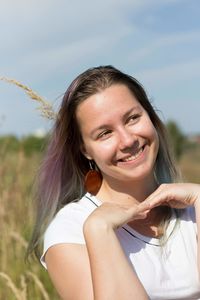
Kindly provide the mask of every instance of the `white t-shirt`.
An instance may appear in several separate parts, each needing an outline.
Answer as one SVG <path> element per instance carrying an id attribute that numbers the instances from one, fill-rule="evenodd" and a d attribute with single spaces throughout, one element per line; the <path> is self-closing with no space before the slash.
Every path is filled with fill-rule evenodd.
<path id="1" fill-rule="evenodd" d="M 197 262 L 197 231 L 194 208 L 191 207 L 184 210 L 177 224 L 175 213 L 173 213 L 166 232 L 167 242 L 162 246 L 160 246 L 159 240 L 155 238 L 151 238 L 140 234 L 127 225 L 116 230 L 116 234 L 127 257 L 131 263 L 140 280 L 145 288 L 151 300 L 187 300 L 200 299 L 200 282 L 198 277 Z M 41 259 L 42 264 L 46 268 L 44 257 L 48 248 L 56 244 L 65 243 L 70 243 L 85 244 L 83 232 L 83 225 L 89 214 L 98 206 L 102 203 L 94 196 L 87 193 L 80 201 L 68 204 L 59 211 L 46 230 L 44 238 L 44 250 Z"/>

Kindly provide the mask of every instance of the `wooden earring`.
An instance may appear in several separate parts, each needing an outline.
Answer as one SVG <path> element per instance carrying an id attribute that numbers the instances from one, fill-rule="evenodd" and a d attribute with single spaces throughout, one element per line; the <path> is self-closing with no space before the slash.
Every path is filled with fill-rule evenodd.
<path id="1" fill-rule="evenodd" d="M 92 193 L 90 194 L 96 195 L 100 188 L 102 183 L 102 176 L 100 172 L 94 169 L 93 168 L 91 162 L 92 161 L 89 161 L 90 169 L 85 176 L 84 186 L 87 192 Z"/>

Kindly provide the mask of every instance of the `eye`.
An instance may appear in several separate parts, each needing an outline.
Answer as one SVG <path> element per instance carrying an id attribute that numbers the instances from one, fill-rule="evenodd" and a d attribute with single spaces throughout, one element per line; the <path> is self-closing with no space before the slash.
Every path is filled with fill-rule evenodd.
<path id="1" fill-rule="evenodd" d="M 97 136 L 97 139 L 105 139 L 109 137 L 111 135 L 112 131 L 110 130 L 106 130 L 102 132 Z"/>
<path id="2" fill-rule="evenodd" d="M 139 114 L 135 114 L 133 115 L 132 115 L 127 119 L 127 123 L 134 123 L 139 119 L 141 115 Z"/>

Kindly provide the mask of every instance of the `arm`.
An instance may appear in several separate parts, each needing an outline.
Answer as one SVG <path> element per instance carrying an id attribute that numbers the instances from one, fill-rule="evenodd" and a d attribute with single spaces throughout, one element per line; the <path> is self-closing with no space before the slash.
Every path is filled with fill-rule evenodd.
<path id="1" fill-rule="evenodd" d="M 59 244 L 49 248 L 45 256 L 45 260 L 47 267 L 49 275 L 58 293 L 63 300 L 94 300 L 93 293 L 92 282 L 89 261 L 86 246 L 78 244 Z"/>
<path id="2" fill-rule="evenodd" d="M 104 204 L 99 207 L 89 216 L 84 225 L 84 233 L 86 241 L 86 245 L 72 244 L 66 243 L 54 245 L 48 249 L 45 256 L 45 260 L 50 277 L 55 287 L 62 299 L 67 300 L 104 300 L 133 299 L 144 300 L 148 299 L 145 291 L 128 262 L 115 235 L 114 229 L 124 223 L 132 217 L 141 218 L 146 216 L 148 204 L 142 204 L 128 209 L 123 207 L 118 207 L 114 205 L 106 205 Z"/>
<path id="3" fill-rule="evenodd" d="M 144 300 L 148 299 L 145 291 L 128 262 L 123 252 L 114 232 L 114 228 L 118 226 L 135 215 L 138 217 L 144 217 L 146 213 L 146 207 L 149 205 L 141 205 L 134 208 L 128 209 L 120 207 L 105 205 L 104 204 L 99 207 L 89 216 L 84 225 L 84 232 L 87 245 L 72 244 L 66 243 L 54 245 L 48 249 L 45 256 L 45 260 L 50 277 L 61 298 L 65 300 L 104 300 L 133 299 Z"/>
<path id="4" fill-rule="evenodd" d="M 106 299 L 113 300 L 128 300 L 132 299 L 143 300 L 149 299 L 145 290 L 127 259 L 124 253 L 113 229 L 108 227 L 103 224 L 95 222 L 88 222 L 84 228 L 84 233 L 86 241 L 89 257 L 91 269 L 94 294 L 94 300 L 102 300 Z"/>
<path id="5" fill-rule="evenodd" d="M 84 225 L 84 234 L 89 257 L 93 285 L 94 297 L 95 300 L 122 300 L 131 300 L 129 299 L 145 300 L 149 298 L 145 290 L 127 259 L 115 234 L 115 229 L 128 221 L 132 219 L 145 217 L 148 210 L 148 206 L 142 204 L 129 207 L 120 206 L 109 203 L 104 203 L 89 216 Z"/>

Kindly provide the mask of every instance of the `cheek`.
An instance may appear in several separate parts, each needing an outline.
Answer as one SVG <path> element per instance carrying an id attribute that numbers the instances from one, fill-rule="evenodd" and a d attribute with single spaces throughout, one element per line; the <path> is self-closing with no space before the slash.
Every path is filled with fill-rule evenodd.
<path id="1" fill-rule="evenodd" d="M 102 164 L 111 160 L 112 160 L 113 157 L 115 153 L 115 148 L 113 144 L 114 143 L 106 142 L 104 143 L 92 143 L 86 144 L 85 148 L 87 152 L 93 160 L 95 160 L 97 164 Z"/>
<path id="2" fill-rule="evenodd" d="M 154 149 L 156 153 L 158 152 L 159 144 L 159 139 L 156 128 L 153 125 L 150 119 L 148 117 L 143 124 L 141 124 L 140 132 L 143 136 L 145 138 L 148 140 L 149 140 L 150 144 L 152 144 L 154 145 Z"/>
<path id="3" fill-rule="evenodd" d="M 146 131 L 146 135 L 150 137 L 148 138 L 152 140 L 153 141 L 154 139 L 156 143 L 156 140 L 158 143 L 158 135 L 156 129 L 148 116 L 147 116 L 145 124 Z"/>
<path id="4" fill-rule="evenodd" d="M 138 125 L 137 126 L 133 128 L 133 133 L 138 136 L 140 136 L 152 142 L 155 141 L 155 142 L 158 141 L 158 137 L 157 132 L 150 119 L 148 117 L 144 119 L 143 122 L 138 123 Z"/>

